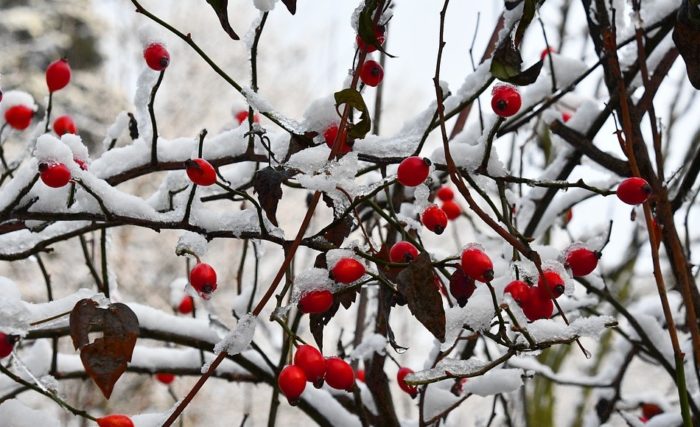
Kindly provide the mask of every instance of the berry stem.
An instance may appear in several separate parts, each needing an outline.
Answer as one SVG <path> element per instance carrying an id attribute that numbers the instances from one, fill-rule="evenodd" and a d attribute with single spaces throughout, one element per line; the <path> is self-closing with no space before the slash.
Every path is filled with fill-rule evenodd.
<path id="1" fill-rule="evenodd" d="M 49 91 L 49 95 L 47 107 L 46 112 L 45 129 L 45 133 L 49 133 L 50 124 L 50 120 L 52 109 L 52 104 L 53 92 Z"/>
<path id="2" fill-rule="evenodd" d="M 158 161 L 157 143 L 158 135 L 157 123 L 155 115 L 154 108 L 155 97 L 159 87 L 164 77 L 165 69 L 163 69 L 159 74 L 158 78 L 156 82 L 151 91 L 150 100 L 149 99 L 148 109 L 151 121 L 152 129 L 151 161 L 151 165 L 156 165 Z"/>

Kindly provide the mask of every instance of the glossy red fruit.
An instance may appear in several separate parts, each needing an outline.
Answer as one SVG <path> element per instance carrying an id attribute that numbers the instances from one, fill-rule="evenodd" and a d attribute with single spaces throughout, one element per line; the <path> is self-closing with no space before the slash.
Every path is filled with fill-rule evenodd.
<path id="1" fill-rule="evenodd" d="M 294 364 L 303 370 L 307 380 L 319 388 L 322 386 L 323 380 L 326 370 L 325 360 L 321 352 L 313 346 L 307 345 L 300 345 L 297 349 L 294 359 Z"/>
<path id="2" fill-rule="evenodd" d="M 520 305 L 529 297 L 530 291 L 530 286 L 526 282 L 519 280 L 515 280 L 510 283 L 504 288 L 504 293 L 509 293 L 513 299 Z"/>
<path id="3" fill-rule="evenodd" d="M 192 287 L 201 294 L 207 295 L 213 293 L 217 288 L 217 277 L 216 272 L 209 264 L 200 262 L 196 264 L 194 268 L 190 272 L 189 280 Z"/>
<path id="4" fill-rule="evenodd" d="M 19 130 L 23 130 L 29 127 L 31 123 L 34 113 L 34 111 L 28 107 L 23 105 L 15 105 L 6 110 L 4 116 L 5 120 L 8 125 L 14 129 Z"/>
<path id="5" fill-rule="evenodd" d="M 356 379 L 364 383 L 365 381 L 365 372 L 363 369 L 359 369 L 356 373 Z"/>
<path id="6" fill-rule="evenodd" d="M 448 220 L 454 220 L 460 217 L 462 212 L 461 208 L 454 200 L 449 200 L 442 203 L 441 209 L 446 213 Z"/>
<path id="7" fill-rule="evenodd" d="M 566 255 L 566 264 L 571 270 L 574 277 L 581 277 L 590 274 L 597 266 L 598 261 L 600 257 L 600 252 L 594 251 L 581 247 L 569 251 Z"/>
<path id="8" fill-rule="evenodd" d="M 421 215 L 421 221 L 424 226 L 429 230 L 439 235 L 443 233 L 447 225 L 448 218 L 446 213 L 442 209 L 436 205 L 430 205 L 425 209 Z"/>
<path id="9" fill-rule="evenodd" d="M 405 241 L 399 241 L 392 246 L 389 252 L 390 261 L 396 263 L 406 263 L 411 262 L 417 258 L 419 254 L 418 249 L 414 245 L 409 242 Z"/>
<path id="10" fill-rule="evenodd" d="M 48 186 L 54 188 L 59 188 L 65 186 L 71 180 L 71 174 L 68 168 L 62 163 L 57 163 L 54 162 L 50 163 L 40 163 L 39 165 L 40 177 L 43 183 Z"/>
<path id="11" fill-rule="evenodd" d="M 543 60 L 546 58 L 547 58 L 550 53 L 556 53 L 556 50 L 552 47 L 549 46 L 542 50 L 542 51 L 540 55 L 540 59 Z"/>
<path id="12" fill-rule="evenodd" d="M 50 93 L 51 92 L 55 92 L 67 86 L 71 78 L 71 69 L 67 59 L 63 58 L 53 62 L 47 67 L 46 74 L 46 82 Z"/>
<path id="13" fill-rule="evenodd" d="M 8 335 L 4 333 L 0 332 L 0 358 L 4 358 L 8 356 L 12 353 L 14 347 L 15 341 L 12 336 Z"/>
<path id="14" fill-rule="evenodd" d="M 454 271 L 450 277 L 450 283 L 449 283 L 451 295 L 456 299 L 461 308 L 463 307 L 476 289 L 476 285 L 474 280 L 466 276 L 462 270 L 458 268 Z"/>
<path id="15" fill-rule="evenodd" d="M 374 87 L 378 86 L 382 82 L 384 74 L 384 70 L 379 63 L 373 60 L 367 60 L 362 66 L 360 70 L 360 78 L 363 83 L 369 86 Z"/>
<path id="16" fill-rule="evenodd" d="M 237 120 L 239 125 L 248 120 L 249 112 L 248 110 L 242 110 L 235 114 L 236 121 Z M 254 114 L 253 118 L 253 122 L 255 123 L 259 123 L 260 119 L 258 114 Z"/>
<path id="17" fill-rule="evenodd" d="M 195 184 L 202 186 L 209 186 L 214 184 L 217 178 L 216 171 L 212 165 L 207 160 L 200 158 L 188 160 L 185 162 L 186 172 L 190 180 Z"/>
<path id="18" fill-rule="evenodd" d="M 454 193 L 452 189 L 448 187 L 444 186 L 438 189 L 436 193 L 437 198 L 444 202 L 450 201 L 454 199 Z"/>
<path id="19" fill-rule="evenodd" d="M 278 385 L 281 391 L 287 398 L 290 404 L 294 405 L 302 394 L 306 386 L 307 379 L 303 371 L 300 367 L 293 365 L 288 365 L 283 368 L 278 377 Z"/>
<path id="20" fill-rule="evenodd" d="M 148 67 L 156 71 L 161 71 L 167 68 L 169 64 L 170 60 L 170 55 L 165 46 L 159 43 L 151 43 L 143 50 L 143 55 Z"/>
<path id="21" fill-rule="evenodd" d="M 565 283 L 560 274 L 553 270 L 544 270 L 542 276 L 539 278 L 537 286 L 543 290 L 545 295 L 549 295 L 548 294 L 545 287 L 549 287 L 551 294 L 553 298 L 557 298 L 563 294 L 565 290 Z"/>
<path id="22" fill-rule="evenodd" d="M 416 156 L 412 156 L 404 159 L 399 165 L 397 173 L 397 180 L 403 185 L 409 187 L 414 187 L 423 183 L 427 178 L 429 176 L 431 163 L 429 159 Z"/>
<path id="23" fill-rule="evenodd" d="M 364 275 L 366 270 L 364 265 L 355 259 L 347 257 L 348 258 L 341 258 L 334 266 L 331 270 L 331 277 L 334 281 L 349 284 L 359 279 Z"/>
<path id="24" fill-rule="evenodd" d="M 405 377 L 409 374 L 415 373 L 412 369 L 405 367 L 401 367 L 397 373 L 397 382 L 399 386 L 402 390 L 408 394 L 413 398 L 417 397 L 418 391 L 416 386 L 406 384 Z"/>
<path id="25" fill-rule="evenodd" d="M 376 46 L 365 42 L 358 33 L 356 37 L 356 41 L 359 49 L 365 52 L 369 53 L 373 52 L 377 50 Z M 380 46 L 384 44 L 385 40 L 385 31 L 384 27 L 379 26 L 374 29 L 374 34 L 377 41 Z"/>
<path id="26" fill-rule="evenodd" d="M 59 137 L 67 133 L 70 134 L 77 134 L 77 128 L 74 121 L 69 115 L 63 115 L 56 118 L 53 124 L 53 130 Z"/>
<path id="27" fill-rule="evenodd" d="M 119 414 L 114 414 L 99 418 L 96 420 L 99 427 L 134 427 L 132 420 L 128 416 Z"/>
<path id="28" fill-rule="evenodd" d="M 332 388 L 351 391 L 355 382 L 354 372 L 351 366 L 343 360 L 337 357 L 326 358 L 326 375 L 325 379 L 327 384 Z"/>
<path id="29" fill-rule="evenodd" d="M 626 179 L 620 183 L 616 191 L 618 198 L 623 202 L 630 205 L 637 205 L 645 202 L 648 198 L 652 191 L 651 187 L 647 181 L 639 177 L 632 177 Z"/>
<path id="30" fill-rule="evenodd" d="M 485 252 L 476 247 L 468 247 L 461 253 L 461 263 L 462 269 L 466 275 L 474 280 L 482 282 L 490 282 L 494 276 L 493 265 L 491 260 Z"/>
<path id="31" fill-rule="evenodd" d="M 191 314 L 194 308 L 194 302 L 193 298 L 189 295 L 185 295 L 182 299 L 179 305 L 178 306 L 178 312 L 182 314 Z"/>
<path id="32" fill-rule="evenodd" d="M 562 114 L 562 120 L 564 123 L 568 122 L 571 118 L 572 117 L 570 113 L 565 112 L 563 113 Z"/>
<path id="33" fill-rule="evenodd" d="M 491 105 L 494 112 L 499 116 L 504 118 L 512 116 L 518 112 L 522 104 L 522 100 L 519 91 L 515 86 L 503 84 L 495 86 L 492 92 L 492 96 Z"/>
<path id="34" fill-rule="evenodd" d="M 553 300 L 546 294 L 546 291 L 538 286 L 531 287 L 527 297 L 520 305 L 526 317 L 531 321 L 542 319 L 547 319 L 551 318 L 554 308 Z"/>
<path id="35" fill-rule="evenodd" d="M 333 124 L 325 130 L 324 135 L 324 139 L 328 147 L 332 149 L 334 143 L 338 135 L 339 130 L 337 125 Z M 341 154 L 345 154 L 352 151 L 352 146 L 348 144 L 344 134 L 339 137 L 342 138 L 341 143 L 338 153 Z"/>
<path id="36" fill-rule="evenodd" d="M 156 375 L 156 379 L 160 382 L 167 385 L 172 383 L 175 379 L 175 375 L 171 373 L 157 373 Z"/>
<path id="37" fill-rule="evenodd" d="M 642 410 L 643 416 L 648 419 L 647 420 L 652 418 L 665 412 L 657 405 L 652 403 L 642 403 Z"/>
<path id="38" fill-rule="evenodd" d="M 298 302 L 298 309 L 304 313 L 321 313 L 325 312 L 333 306 L 333 294 L 327 290 L 314 290 L 316 291 L 311 291 L 303 295 Z"/>

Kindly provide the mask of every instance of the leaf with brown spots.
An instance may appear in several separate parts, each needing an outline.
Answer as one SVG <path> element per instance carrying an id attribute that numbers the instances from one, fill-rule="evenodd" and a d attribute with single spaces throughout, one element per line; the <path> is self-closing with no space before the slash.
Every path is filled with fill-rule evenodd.
<path id="1" fill-rule="evenodd" d="M 441 342 L 445 341 L 445 329 L 446 319 L 441 297 L 438 289 L 434 284 L 434 273 L 429 255 L 423 251 L 416 260 L 412 262 L 397 275 L 398 289 L 405 298 L 411 313 Z"/>

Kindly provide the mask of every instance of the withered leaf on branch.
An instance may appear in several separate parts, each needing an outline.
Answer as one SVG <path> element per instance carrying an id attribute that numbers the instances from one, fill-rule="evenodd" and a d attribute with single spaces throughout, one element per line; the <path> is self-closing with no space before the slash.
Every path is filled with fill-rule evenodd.
<path id="1" fill-rule="evenodd" d="M 690 5 L 688 0 L 684 0 L 679 10 L 673 33 L 673 40 L 686 65 L 688 78 L 690 82 L 696 89 L 700 89 L 700 11 Z"/>
<path id="2" fill-rule="evenodd" d="M 209 3 L 215 11 L 220 22 L 221 26 L 231 38 L 235 40 L 239 40 L 239 36 L 235 32 L 230 25 L 228 17 L 227 9 L 228 5 L 228 0 L 207 0 L 207 3 Z"/>
<path id="3" fill-rule="evenodd" d="M 545 63 L 541 60 L 525 70 L 521 70 L 522 64 L 522 58 L 520 52 L 512 40 L 508 37 L 497 49 L 495 53 L 491 64 L 490 71 L 495 77 L 502 81 L 508 82 L 520 86 L 525 86 L 534 82 L 539 75 L 544 64 Z"/>
<path id="4" fill-rule="evenodd" d="M 270 222 L 277 226 L 276 212 L 279 201 L 282 197 L 283 193 L 282 188 L 282 183 L 287 176 L 283 173 L 269 166 L 256 172 L 253 181 L 254 192 L 257 193 L 260 204 Z"/>
<path id="5" fill-rule="evenodd" d="M 405 268 L 397 275 L 398 289 L 405 296 L 410 312 L 441 342 L 445 341 L 445 329 L 446 319 L 441 296 L 438 289 L 434 283 L 434 273 L 429 255 L 423 251 L 419 257 Z"/>
<path id="6" fill-rule="evenodd" d="M 84 299 L 77 302 L 70 315 L 70 332 L 74 347 L 80 351 L 80 356 L 87 373 L 99 387 L 105 397 L 109 399 L 115 384 L 125 371 L 131 359 L 133 351 L 139 332 L 138 318 L 132 310 L 124 304 L 118 303 L 111 304 L 106 308 L 100 308 L 96 302 L 90 299 Z M 90 331 L 101 331 L 104 335 L 90 343 L 89 336 Z"/>
<path id="7" fill-rule="evenodd" d="M 282 0 L 282 1 L 285 5 L 290 13 L 293 15 L 296 13 L 297 3 L 296 5 L 297 1 L 295 0 Z"/>

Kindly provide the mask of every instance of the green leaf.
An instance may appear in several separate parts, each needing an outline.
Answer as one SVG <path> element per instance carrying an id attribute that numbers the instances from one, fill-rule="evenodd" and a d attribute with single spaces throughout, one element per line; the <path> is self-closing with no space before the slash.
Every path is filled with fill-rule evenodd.
<path id="1" fill-rule="evenodd" d="M 216 13 L 219 19 L 220 23 L 222 27 L 233 40 L 239 40 L 239 37 L 234 31 L 230 25 L 228 18 L 227 8 L 228 4 L 228 0 L 206 0 L 212 7 Z"/>
<path id="2" fill-rule="evenodd" d="M 507 81 L 521 73 L 522 58 L 520 52 L 515 46 L 511 38 L 505 40 L 496 50 L 493 57 L 490 69 L 491 74 L 495 77 L 503 81 Z"/>
<path id="3" fill-rule="evenodd" d="M 356 90 L 348 88 L 335 93 L 334 96 L 336 103 L 336 108 L 339 108 L 341 105 L 346 104 L 361 112 L 360 121 L 352 125 L 348 133 L 348 136 L 355 139 L 362 139 L 371 129 L 371 121 L 368 109 L 361 94 Z"/>

